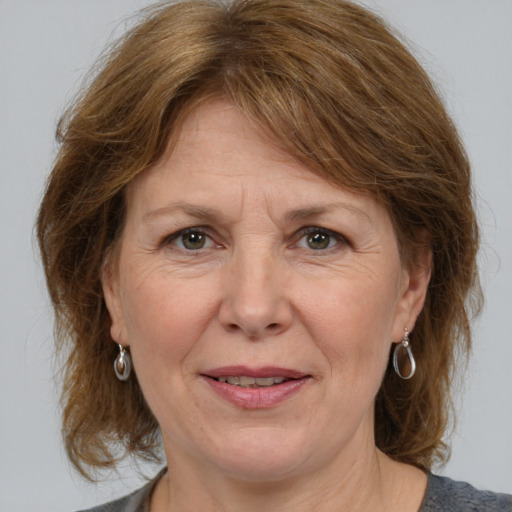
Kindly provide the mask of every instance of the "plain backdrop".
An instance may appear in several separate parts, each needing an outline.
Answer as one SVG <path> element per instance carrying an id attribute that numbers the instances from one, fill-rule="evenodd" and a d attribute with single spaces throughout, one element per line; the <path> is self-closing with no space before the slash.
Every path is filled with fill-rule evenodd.
<path id="1" fill-rule="evenodd" d="M 51 311 L 33 238 L 33 225 L 43 185 L 55 154 L 54 131 L 58 116 L 107 40 L 123 31 L 123 19 L 150 2 L 137 0 L 0 0 L 0 264 L 1 274 L 0 333 L 0 510 L 19 512 L 39 511 L 64 512 L 90 506 L 128 492 L 142 481 L 129 463 L 97 487 L 86 483 L 72 471 L 61 448 L 57 393 L 53 380 L 54 371 Z M 459 422 L 452 440 L 453 456 L 443 473 L 457 479 L 467 480 L 477 486 L 512 493 L 512 339 L 508 330 L 512 312 L 512 0 L 369 0 L 365 3 L 379 12 L 412 41 L 411 48 L 432 75 L 462 133 L 472 160 L 484 243 L 480 259 L 486 298 L 485 310 L 475 326 L 474 354 L 465 380 L 464 393 L 458 392 Z M 152 475 L 156 468 L 145 468 Z"/>

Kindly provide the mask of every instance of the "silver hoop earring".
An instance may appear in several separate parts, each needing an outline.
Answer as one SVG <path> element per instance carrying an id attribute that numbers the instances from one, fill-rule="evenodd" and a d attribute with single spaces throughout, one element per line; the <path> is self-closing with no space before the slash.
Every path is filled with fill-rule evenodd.
<path id="1" fill-rule="evenodd" d="M 119 353 L 114 362 L 114 369 L 116 377 L 121 381 L 127 381 L 131 373 L 131 359 L 129 354 L 122 345 L 119 344 Z"/>
<path id="2" fill-rule="evenodd" d="M 401 379 L 408 380 L 412 378 L 415 373 L 416 369 L 416 365 L 414 357 L 411 348 L 409 344 L 409 333 L 407 328 L 405 328 L 404 336 L 401 342 L 397 344 L 394 350 L 393 357 L 393 363 L 394 369 L 396 373 Z M 407 356 L 409 361 L 410 369 L 408 375 L 403 375 L 400 370 L 398 362 L 401 350 L 405 350 Z"/>

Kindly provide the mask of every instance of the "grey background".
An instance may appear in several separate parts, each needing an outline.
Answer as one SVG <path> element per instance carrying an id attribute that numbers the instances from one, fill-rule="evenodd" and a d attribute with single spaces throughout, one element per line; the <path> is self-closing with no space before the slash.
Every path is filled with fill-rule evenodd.
<path id="1" fill-rule="evenodd" d="M 53 136 L 56 120 L 84 74 L 112 34 L 123 31 L 121 19 L 149 2 L 142 0 L 0 0 L 0 267 L 2 271 L 0 303 L 0 511 L 68 511 L 92 505 L 131 490 L 141 481 L 129 464 L 97 486 L 85 483 L 71 470 L 60 443 L 57 397 L 52 375 L 58 371 L 53 361 L 51 313 L 33 241 L 33 224 L 44 181 L 56 151 Z M 453 440 L 453 457 L 443 473 L 457 479 L 465 479 L 480 487 L 512 493 L 512 349 L 508 323 L 512 315 L 512 0 L 371 0 L 366 1 L 413 41 L 413 50 L 433 76 L 461 130 L 473 163 L 479 211 L 485 244 L 480 259 L 487 302 L 483 314 L 475 326 L 475 344 L 472 362 L 465 378 L 465 393 L 459 392 L 459 421 Z M 155 468 L 145 468 L 150 475 Z"/>

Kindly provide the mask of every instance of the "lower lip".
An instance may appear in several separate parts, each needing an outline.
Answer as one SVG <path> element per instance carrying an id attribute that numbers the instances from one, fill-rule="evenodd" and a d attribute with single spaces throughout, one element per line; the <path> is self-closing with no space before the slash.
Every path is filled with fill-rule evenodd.
<path id="1" fill-rule="evenodd" d="M 262 409 L 274 407 L 289 398 L 297 394 L 310 379 L 310 377 L 305 377 L 298 379 L 267 387 L 253 388 L 246 388 L 225 383 L 223 383 L 209 377 L 203 376 L 204 379 L 219 396 L 237 406 L 242 408 L 251 409 Z"/>

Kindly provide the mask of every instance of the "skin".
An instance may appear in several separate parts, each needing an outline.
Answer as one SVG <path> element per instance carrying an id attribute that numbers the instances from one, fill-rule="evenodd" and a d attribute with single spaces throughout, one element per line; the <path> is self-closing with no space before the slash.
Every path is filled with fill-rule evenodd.
<path id="1" fill-rule="evenodd" d="M 391 220 L 384 207 L 372 199 L 336 187 L 280 151 L 231 104 L 219 99 L 202 105 L 185 120 L 172 152 L 132 182 L 127 195 L 127 218 L 116 260 L 108 263 L 103 282 L 105 297 L 112 320 L 111 333 L 114 341 L 130 348 L 137 377 L 145 397 L 160 425 L 169 470 L 154 492 L 150 510 L 210 511 L 311 510 L 418 510 L 425 489 L 426 476 L 417 469 L 393 462 L 374 447 L 374 401 L 384 374 L 392 342 L 401 340 L 406 326 L 411 331 L 422 307 L 429 278 L 430 254 L 419 255 L 417 268 L 407 270 L 401 263 Z M 274 407 L 252 410 L 234 405 L 214 393 L 201 374 L 212 368 L 234 365 L 254 367 L 277 366 L 298 370 L 310 376 L 299 392 Z M 194 228 L 192 235 L 182 232 Z"/>

